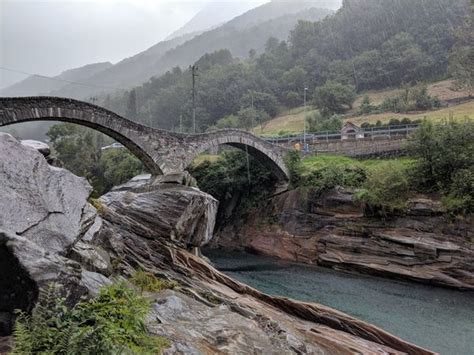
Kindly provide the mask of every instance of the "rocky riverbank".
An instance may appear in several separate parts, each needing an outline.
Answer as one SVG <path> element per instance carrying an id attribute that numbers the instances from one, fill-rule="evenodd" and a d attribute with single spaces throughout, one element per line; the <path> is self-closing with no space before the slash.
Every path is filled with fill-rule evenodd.
<path id="1" fill-rule="evenodd" d="M 91 205 L 87 200 L 91 189 L 88 183 L 65 170 L 48 165 L 44 157 L 34 149 L 23 146 L 9 135 L 0 134 L 0 264 L 0 337 L 11 333 L 15 309 L 31 310 L 37 299 L 39 290 L 52 282 L 62 285 L 69 302 L 73 303 L 80 297 L 94 296 L 100 287 L 111 283 L 116 278 L 126 278 L 139 269 L 144 269 L 163 279 L 172 280 L 179 285 L 173 289 L 146 295 L 152 300 L 152 309 L 147 322 L 149 333 L 169 338 L 171 345 L 165 353 L 180 354 L 237 353 L 287 354 L 351 354 L 355 353 L 374 354 L 430 354 L 431 352 L 411 344 L 376 327 L 324 306 L 265 295 L 220 273 L 199 256 L 199 247 L 210 240 L 218 201 L 195 188 L 174 183 L 172 178 L 133 182 L 113 191 Z M 8 339 L 1 338 L 0 346 L 8 347 Z"/>
<path id="2" fill-rule="evenodd" d="M 221 227 L 212 242 L 212 246 L 230 249 L 243 249 L 288 260 L 347 270 L 405 279 L 460 289 L 474 289 L 474 223 L 472 219 L 451 219 L 444 215 L 439 202 L 425 197 L 410 200 L 407 215 L 390 217 L 385 219 L 365 217 L 363 207 L 356 203 L 353 193 L 339 189 L 321 195 L 316 191 L 296 189 L 277 196 L 267 201 L 257 210 L 251 212 L 243 219 Z"/>

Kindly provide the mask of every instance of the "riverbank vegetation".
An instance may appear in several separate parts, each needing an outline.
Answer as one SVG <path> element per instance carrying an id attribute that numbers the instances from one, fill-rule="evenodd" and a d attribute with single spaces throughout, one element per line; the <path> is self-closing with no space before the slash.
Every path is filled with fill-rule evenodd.
<path id="1" fill-rule="evenodd" d="M 451 214 L 469 214 L 474 212 L 474 121 L 446 122 L 442 124 L 423 122 L 420 128 L 409 141 L 407 148 L 408 156 L 395 159 L 379 159 L 359 160 L 342 156 L 321 155 L 302 158 L 298 152 L 290 151 L 285 159 L 291 175 L 290 184 L 291 188 L 312 188 L 321 192 L 340 187 L 354 190 L 360 203 L 365 204 L 368 212 L 383 216 L 395 213 L 403 214 L 409 198 L 422 194 L 440 197 L 447 212 Z M 242 202 L 242 210 L 257 206 L 260 201 L 272 192 L 271 186 L 274 181 L 270 181 L 271 175 L 252 160 L 250 167 L 251 180 L 248 184 L 245 153 L 237 152 L 226 152 L 215 162 L 206 161 L 193 167 L 192 173 L 196 178 L 201 189 L 211 194 L 222 202 L 230 201 L 236 194 L 240 194 L 238 201 Z"/>
<path id="2" fill-rule="evenodd" d="M 169 341 L 162 337 L 155 337 L 148 334 L 145 325 L 145 319 L 149 311 L 149 302 L 143 297 L 139 295 L 123 281 L 101 289 L 98 296 L 90 300 L 81 301 L 71 308 L 61 296 L 59 291 L 54 284 L 45 290 L 41 291 L 38 302 L 31 315 L 19 312 L 14 331 L 14 342 L 13 354 L 81 354 L 160 353 L 165 348 L 169 346 Z"/>
<path id="3" fill-rule="evenodd" d="M 277 181 L 271 171 L 263 166 L 256 160 L 243 151 L 237 150 L 229 150 L 223 152 L 218 159 L 208 160 L 197 160 L 189 169 L 190 174 L 198 181 L 198 185 L 201 190 L 210 194 L 221 202 L 221 206 L 229 205 L 238 206 L 236 212 L 243 212 L 247 210 L 258 206 L 260 202 L 272 192 Z M 218 219 L 230 217 L 230 213 L 226 212 L 223 208 L 219 208 Z"/>

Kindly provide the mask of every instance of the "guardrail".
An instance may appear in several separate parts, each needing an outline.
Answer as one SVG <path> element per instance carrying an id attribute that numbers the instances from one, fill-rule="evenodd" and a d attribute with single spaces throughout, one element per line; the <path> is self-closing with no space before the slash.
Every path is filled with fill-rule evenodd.
<path id="1" fill-rule="evenodd" d="M 342 135 L 340 131 L 326 131 L 324 132 L 318 132 L 295 135 L 268 137 L 261 137 L 265 140 L 274 144 L 280 144 L 284 143 L 288 144 L 306 141 L 307 143 L 312 144 L 323 141 L 329 141 L 340 140 L 342 139 Z M 364 134 L 364 138 L 388 137 L 404 135 L 405 136 L 418 129 L 419 125 L 415 124 L 411 124 L 407 125 L 398 125 L 374 127 L 363 129 L 357 132 L 358 136 Z"/>

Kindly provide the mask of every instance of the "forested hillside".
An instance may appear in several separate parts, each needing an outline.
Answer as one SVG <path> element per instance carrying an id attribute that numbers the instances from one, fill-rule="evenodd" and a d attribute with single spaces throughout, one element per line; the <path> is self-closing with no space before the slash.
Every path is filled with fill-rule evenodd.
<path id="1" fill-rule="evenodd" d="M 302 105 L 304 88 L 307 87 L 308 102 L 315 103 L 325 116 L 343 112 L 351 107 L 357 92 L 427 82 L 447 77 L 449 62 L 461 58 L 467 44 L 462 29 L 467 24 L 470 9 L 468 0 L 345 0 L 340 11 L 318 22 L 300 21 L 291 33 L 287 42 L 271 37 L 266 42 L 264 53 L 259 54 L 254 50 L 250 50 L 250 59 L 243 61 L 232 57 L 235 53 L 226 49 L 207 54 L 197 61 L 199 72 L 197 87 L 197 124 L 200 131 L 212 127 L 249 127 L 276 115 L 280 107 L 290 108 Z M 107 97 L 102 100 L 104 105 L 129 117 L 156 127 L 186 131 L 191 127 L 191 72 L 177 67 L 160 77 L 157 77 L 121 97 Z M 226 43 L 219 44 L 223 48 L 236 47 L 238 41 L 228 38 Z M 327 100 L 339 102 L 322 107 Z M 461 67 L 468 68 L 470 63 L 461 63 Z M 199 36 L 192 42 L 199 43 Z M 249 36 L 257 32 L 249 30 Z"/>

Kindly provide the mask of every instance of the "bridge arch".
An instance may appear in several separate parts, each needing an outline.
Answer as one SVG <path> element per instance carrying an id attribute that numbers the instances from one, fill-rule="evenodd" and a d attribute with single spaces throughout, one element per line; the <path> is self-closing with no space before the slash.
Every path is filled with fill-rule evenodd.
<path id="1" fill-rule="evenodd" d="M 225 129 L 206 133 L 193 135 L 186 140 L 186 144 L 194 148 L 192 154 L 188 154 L 185 160 L 185 168 L 189 166 L 199 155 L 208 150 L 223 145 L 228 145 L 246 151 L 268 169 L 274 173 L 278 179 L 284 181 L 288 179 L 288 173 L 287 168 L 283 160 L 284 148 L 277 147 L 246 131 L 235 129 Z"/>
<path id="2" fill-rule="evenodd" d="M 198 155 L 214 147 L 221 145 L 229 145 L 245 150 L 271 170 L 280 180 L 287 181 L 289 176 L 287 169 L 283 161 L 285 149 L 274 145 L 248 132 L 235 129 L 227 129 L 199 134 L 181 134 L 150 128 L 131 121 L 101 107 L 73 99 L 53 97 L 20 97 L 18 98 L 0 98 L 0 127 L 22 122 L 35 121 L 57 121 L 74 123 L 92 128 L 113 138 L 124 145 L 139 159 L 152 174 L 157 175 L 183 172 Z"/>
<path id="3" fill-rule="evenodd" d="M 18 123 L 36 121 L 52 121 L 73 123 L 91 128 L 100 132 L 114 139 L 122 144 L 132 152 L 144 165 L 152 174 L 161 174 L 163 173 L 159 165 L 149 153 L 147 145 L 140 136 L 142 134 L 150 133 L 151 129 L 147 127 L 139 125 L 101 107 L 77 100 L 52 97 L 22 97 L 20 98 L 0 98 L 0 126 L 6 126 Z"/>

